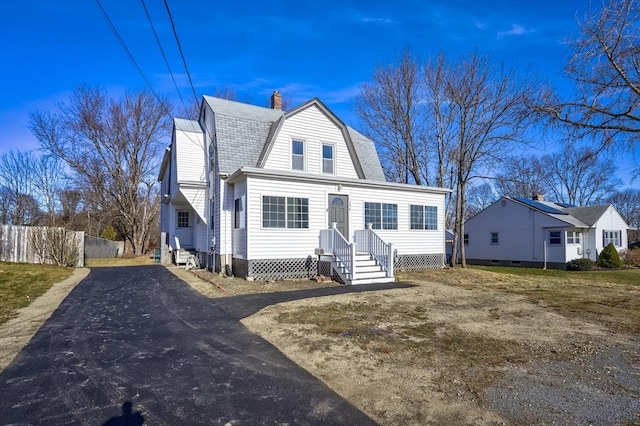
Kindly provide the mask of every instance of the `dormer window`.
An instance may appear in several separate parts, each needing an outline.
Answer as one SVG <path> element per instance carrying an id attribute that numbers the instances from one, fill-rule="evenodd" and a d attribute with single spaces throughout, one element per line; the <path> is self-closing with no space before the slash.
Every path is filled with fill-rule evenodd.
<path id="1" fill-rule="evenodd" d="M 298 140 L 292 140 L 292 170 L 296 170 L 305 171 L 305 147 L 304 141 Z"/>
<path id="2" fill-rule="evenodd" d="M 328 174 L 334 174 L 334 145 L 328 144 L 322 144 L 322 172 Z"/>

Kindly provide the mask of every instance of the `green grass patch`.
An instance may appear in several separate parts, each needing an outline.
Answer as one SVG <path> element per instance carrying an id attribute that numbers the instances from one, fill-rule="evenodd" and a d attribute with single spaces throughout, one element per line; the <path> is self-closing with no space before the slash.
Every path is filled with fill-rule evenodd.
<path id="1" fill-rule="evenodd" d="M 43 294 L 56 283 L 67 278 L 73 273 L 73 269 L 48 265 L 0 262 L 0 324 L 6 323 L 10 319 L 17 315 L 17 310 L 28 305 L 35 299 Z"/>
<path id="2" fill-rule="evenodd" d="M 85 267 L 107 267 L 128 266 L 149 265 L 154 264 L 153 257 L 145 256 L 123 256 L 125 257 L 113 258 L 85 259 Z"/>
<path id="3" fill-rule="evenodd" d="M 608 283 L 640 286 L 640 269 L 595 270 L 593 271 L 570 271 L 550 269 L 506 267 L 492 266 L 473 266 L 469 269 L 476 269 L 488 271 L 501 274 L 520 276 L 553 277 L 575 279 L 583 280 L 588 283 L 597 284 L 604 284 Z"/>

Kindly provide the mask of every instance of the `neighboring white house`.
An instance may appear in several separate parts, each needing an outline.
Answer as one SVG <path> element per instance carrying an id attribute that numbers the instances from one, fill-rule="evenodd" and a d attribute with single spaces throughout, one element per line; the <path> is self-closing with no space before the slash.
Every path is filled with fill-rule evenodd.
<path id="1" fill-rule="evenodd" d="M 531 199 L 503 197 L 484 210 L 466 221 L 464 240 L 467 262 L 472 264 L 558 268 L 565 268 L 568 261 L 579 258 L 587 258 L 596 261 L 603 248 L 612 242 L 618 251 L 627 247 L 627 233 L 628 225 L 612 205 L 602 205 L 586 207 L 577 207 L 544 201 L 541 195 Z"/>
<path id="2" fill-rule="evenodd" d="M 206 96 L 201 105 L 199 121 L 175 119 L 172 143 L 165 153 L 158 180 L 162 182 L 163 202 L 161 213 L 161 230 L 171 251 L 185 249 L 198 254 L 201 264 L 217 272 L 224 271 L 250 279 L 275 279 L 315 276 L 319 267 L 323 274 L 336 276 L 346 283 L 392 281 L 394 269 L 442 268 L 445 261 L 445 189 L 386 182 L 373 142 L 345 124 L 316 98 L 285 112 L 280 109 L 280 94 L 274 91 L 272 109 Z"/>

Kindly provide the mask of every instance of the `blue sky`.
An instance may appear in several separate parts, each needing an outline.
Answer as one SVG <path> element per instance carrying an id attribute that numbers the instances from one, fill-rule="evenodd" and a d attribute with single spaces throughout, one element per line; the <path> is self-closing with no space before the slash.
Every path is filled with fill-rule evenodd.
<path id="1" fill-rule="evenodd" d="M 512 0 L 484 1 L 480 0 L 396 1 L 355 0 L 331 1 L 222 1 L 168 0 L 197 96 L 215 93 L 217 89 L 227 87 L 235 91 L 241 101 L 266 106 L 269 95 L 276 89 L 296 104 L 317 96 L 346 123 L 358 128 L 352 102 L 362 84 L 371 78 L 375 65 L 393 60 L 406 48 L 422 58 L 432 57 L 442 51 L 453 59 L 476 50 L 523 72 L 536 74 L 569 94 L 569 88 L 562 72 L 568 53 L 563 41 L 579 32 L 576 20 L 587 11 L 590 1 Z M 13 149 L 32 149 L 38 144 L 26 127 L 29 111 L 54 107 L 82 83 L 98 85 L 116 95 L 147 87 L 107 24 L 95 1 L 65 0 L 2 0 L 0 4 L 0 153 Z M 179 106 L 179 98 L 152 32 L 140 0 L 99 0 L 156 92 L 166 95 Z M 193 97 L 162 0 L 145 0 L 184 101 L 189 103 Z M 621 166 L 621 176 L 626 179 L 631 163 Z"/>

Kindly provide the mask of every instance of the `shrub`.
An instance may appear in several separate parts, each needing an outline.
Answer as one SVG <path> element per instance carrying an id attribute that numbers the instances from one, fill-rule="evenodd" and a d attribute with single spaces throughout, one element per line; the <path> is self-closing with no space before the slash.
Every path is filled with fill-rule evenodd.
<path id="1" fill-rule="evenodd" d="M 620 255 L 621 259 L 624 265 L 634 267 L 640 267 L 640 248 L 636 247 L 630 250 L 621 250 Z"/>
<path id="2" fill-rule="evenodd" d="M 595 262 L 590 259 L 584 258 L 577 258 L 579 259 L 574 259 L 568 262 L 567 263 L 567 270 L 572 271 L 589 271 L 593 269 Z"/>
<path id="3" fill-rule="evenodd" d="M 117 234 L 115 230 L 112 225 L 106 225 L 103 230 L 101 234 L 101 238 L 113 241 L 115 241 L 117 237 Z"/>
<path id="4" fill-rule="evenodd" d="M 614 243 L 610 243 L 601 251 L 597 264 L 597 266 L 605 268 L 619 268 L 623 266 L 622 262 L 618 253 L 613 244 Z"/>

